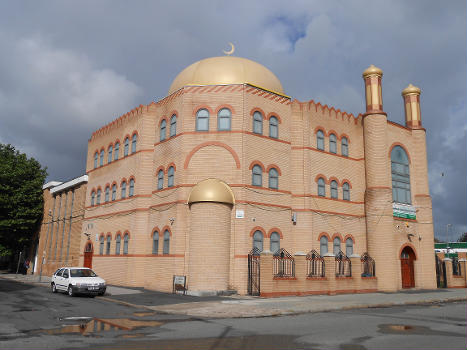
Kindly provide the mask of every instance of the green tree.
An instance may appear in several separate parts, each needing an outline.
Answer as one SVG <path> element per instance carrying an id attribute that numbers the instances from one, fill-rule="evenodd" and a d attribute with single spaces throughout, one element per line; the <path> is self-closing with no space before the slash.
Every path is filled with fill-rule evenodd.
<path id="1" fill-rule="evenodd" d="M 30 245 L 34 233 L 39 227 L 43 211 L 43 205 L 42 186 L 47 175 L 46 169 L 41 167 L 41 164 L 33 158 L 27 158 L 26 154 L 18 152 L 13 146 L 9 145 L 0 144 L 0 256 L 8 256 Z"/>
<path id="2" fill-rule="evenodd" d="M 467 232 L 463 233 L 458 239 L 458 242 L 467 242 Z"/>

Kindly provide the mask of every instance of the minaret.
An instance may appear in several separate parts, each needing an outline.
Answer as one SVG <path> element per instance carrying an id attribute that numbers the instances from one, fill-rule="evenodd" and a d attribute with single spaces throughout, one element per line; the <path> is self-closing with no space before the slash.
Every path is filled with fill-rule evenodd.
<path id="1" fill-rule="evenodd" d="M 417 129 L 421 128 L 420 100 L 420 96 L 421 90 L 417 87 L 411 84 L 401 92 L 404 100 L 405 113 L 406 121 L 406 125 L 408 128 Z"/>
<path id="2" fill-rule="evenodd" d="M 372 65 L 363 72 L 363 78 L 365 83 L 366 101 L 366 112 L 363 116 L 366 185 L 365 198 L 365 209 L 367 244 L 367 250 L 371 257 L 375 259 L 376 269 L 376 276 L 378 280 L 378 290 L 393 291 L 398 290 L 398 277 L 400 266 L 397 259 L 395 237 L 391 234 L 393 230 L 392 205 L 392 187 L 390 165 L 388 156 L 387 133 L 387 116 L 383 110 L 381 81 L 383 73 L 381 69 Z"/>

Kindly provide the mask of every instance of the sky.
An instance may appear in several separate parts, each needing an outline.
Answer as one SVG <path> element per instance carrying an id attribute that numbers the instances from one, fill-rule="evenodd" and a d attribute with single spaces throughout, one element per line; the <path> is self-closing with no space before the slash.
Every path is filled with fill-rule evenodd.
<path id="1" fill-rule="evenodd" d="M 417 0 L 394 0 L 212 1 L 105 1 L 0 1 L 0 143 L 10 143 L 48 168 L 49 180 L 65 181 L 84 174 L 88 139 L 92 132 L 135 107 L 165 97 L 172 81 L 183 68 L 200 59 L 223 55 L 221 50 L 229 50 L 228 41 L 236 45 L 235 55 L 256 61 L 266 66 L 278 76 L 287 94 L 301 101 L 313 100 L 356 114 L 364 112 L 364 89 L 361 74 L 371 63 L 383 70 L 383 104 L 390 120 L 404 125 L 404 112 L 401 91 L 410 83 L 422 88 L 421 101 L 422 124 L 426 128 L 430 187 L 436 236 L 445 240 L 448 223 L 450 241 L 467 231 L 466 118 L 466 0 L 435 1 Z"/>

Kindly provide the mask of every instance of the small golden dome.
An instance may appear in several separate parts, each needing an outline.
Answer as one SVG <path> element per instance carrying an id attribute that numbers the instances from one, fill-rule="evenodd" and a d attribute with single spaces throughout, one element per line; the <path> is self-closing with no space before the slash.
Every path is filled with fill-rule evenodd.
<path id="1" fill-rule="evenodd" d="M 228 184 L 218 179 L 211 178 L 202 181 L 193 187 L 188 198 L 188 204 L 199 202 L 213 202 L 224 203 L 233 205 L 235 204 L 235 200 L 233 192 Z"/>
<path id="2" fill-rule="evenodd" d="M 370 65 L 363 73 L 362 75 L 363 77 L 364 78 L 371 75 L 377 75 L 381 76 L 383 75 L 383 71 L 379 68 L 374 66 L 375 65 Z"/>
<path id="3" fill-rule="evenodd" d="M 269 69 L 258 63 L 248 59 L 238 57 L 226 56 L 215 57 L 204 59 L 194 63 L 186 68 L 173 80 L 168 93 L 169 95 L 187 85 L 208 85 L 239 84 L 248 83 L 273 92 L 283 94 L 283 88 L 279 80 Z"/>
<path id="4" fill-rule="evenodd" d="M 409 84 L 402 92 L 402 96 L 404 96 L 410 94 L 415 94 L 420 95 L 421 91 L 421 89 L 411 84 Z"/>

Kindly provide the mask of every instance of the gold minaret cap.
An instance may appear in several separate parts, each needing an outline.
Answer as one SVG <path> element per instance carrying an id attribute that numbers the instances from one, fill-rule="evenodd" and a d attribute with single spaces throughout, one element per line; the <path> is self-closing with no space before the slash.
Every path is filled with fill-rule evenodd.
<path id="1" fill-rule="evenodd" d="M 366 76 L 377 75 L 381 77 L 383 75 L 383 71 L 379 68 L 373 65 L 370 65 L 363 73 L 362 75 L 364 79 Z"/>
<path id="2" fill-rule="evenodd" d="M 200 202 L 213 202 L 224 203 L 233 205 L 235 204 L 235 200 L 233 192 L 229 185 L 223 181 L 214 178 L 210 178 L 200 182 L 192 188 L 187 203 L 190 204 Z"/>
<path id="3" fill-rule="evenodd" d="M 413 94 L 420 95 L 421 91 L 421 89 L 411 84 L 409 84 L 402 92 L 402 96 L 407 96 L 405 95 Z"/>

